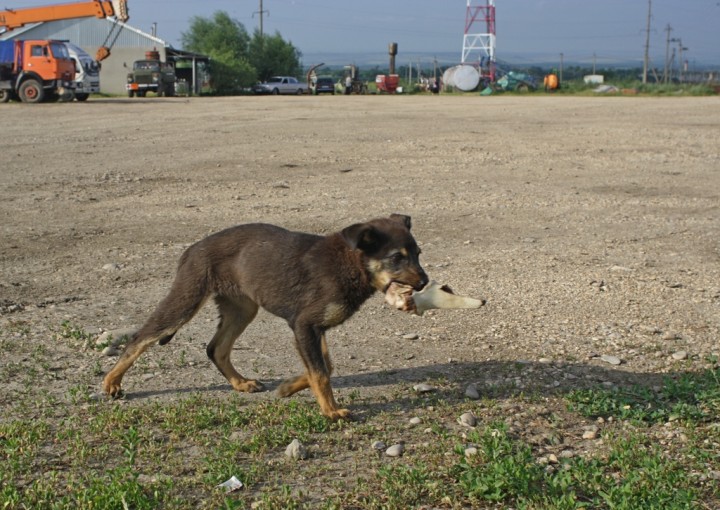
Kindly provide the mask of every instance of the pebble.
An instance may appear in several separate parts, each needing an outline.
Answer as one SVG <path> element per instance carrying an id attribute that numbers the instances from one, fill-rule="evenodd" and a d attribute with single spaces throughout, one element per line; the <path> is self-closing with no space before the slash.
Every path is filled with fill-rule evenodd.
<path id="1" fill-rule="evenodd" d="M 475 384 L 471 382 L 467 387 L 465 391 L 465 396 L 473 400 L 478 400 L 480 397 L 480 395 Z"/>
<path id="2" fill-rule="evenodd" d="M 477 455 L 478 451 L 476 447 L 469 447 L 465 449 L 464 452 L 465 457 L 471 457 L 475 455 Z"/>
<path id="3" fill-rule="evenodd" d="M 306 448 L 299 440 L 295 439 L 286 447 L 285 454 L 288 458 L 295 460 L 304 460 L 308 458 L 308 453 Z"/>
<path id="4" fill-rule="evenodd" d="M 106 356 L 111 357 L 116 356 L 120 354 L 120 349 L 111 345 L 109 345 L 102 350 L 102 354 Z"/>
<path id="5" fill-rule="evenodd" d="M 116 263 L 107 263 L 102 266 L 103 271 L 117 271 L 121 269 L 120 265 Z"/>
<path id="6" fill-rule="evenodd" d="M 386 453 L 387 456 L 394 457 L 399 457 L 403 455 L 405 449 L 404 444 L 400 443 L 388 447 L 385 453 Z"/>
<path id="7" fill-rule="evenodd" d="M 597 439 L 599 435 L 599 428 L 596 426 L 590 426 L 585 428 L 585 430 L 582 436 L 582 438 L 588 440 Z"/>
<path id="8" fill-rule="evenodd" d="M 425 383 L 421 383 L 421 384 L 414 385 L 413 388 L 416 392 L 421 393 L 427 393 L 435 391 L 436 389 L 435 387 Z"/>
<path id="9" fill-rule="evenodd" d="M 403 335 L 402 338 L 406 340 L 415 340 L 419 338 L 419 335 L 416 333 L 409 333 Z"/>
<path id="10" fill-rule="evenodd" d="M 376 450 L 385 450 L 387 446 L 383 441 L 374 441 L 372 444 L 372 448 Z"/>
<path id="11" fill-rule="evenodd" d="M 560 453 L 560 458 L 567 459 L 572 458 L 576 455 L 575 454 L 572 450 L 562 450 Z"/>
<path id="12" fill-rule="evenodd" d="M 683 350 L 672 353 L 672 357 L 673 359 L 678 361 L 685 360 L 688 358 L 688 353 Z"/>
<path id="13" fill-rule="evenodd" d="M 418 425 L 422 423 L 422 420 L 418 417 L 414 417 L 409 420 L 410 425 Z"/>
<path id="14" fill-rule="evenodd" d="M 107 344 L 113 347 L 118 347 L 119 345 L 124 344 L 134 335 L 138 328 L 134 327 L 116 329 L 106 331 L 99 335 L 95 342 L 97 346 Z"/>
<path id="15" fill-rule="evenodd" d="M 466 412 L 461 415 L 458 420 L 461 425 L 469 427 L 475 427 L 477 423 L 477 419 L 472 412 Z"/>
<path id="16" fill-rule="evenodd" d="M 622 363 L 621 359 L 617 357 L 612 355 L 608 355 L 604 354 L 599 358 L 603 361 L 609 364 L 614 365 L 619 365 Z"/>

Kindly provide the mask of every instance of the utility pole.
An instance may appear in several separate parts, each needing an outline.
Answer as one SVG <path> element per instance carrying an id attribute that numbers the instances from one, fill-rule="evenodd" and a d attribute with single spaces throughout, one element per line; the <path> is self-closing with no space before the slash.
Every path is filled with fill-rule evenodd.
<path id="1" fill-rule="evenodd" d="M 664 70 L 663 79 L 664 84 L 668 84 L 669 80 L 670 68 L 670 59 L 669 54 L 671 38 L 670 39 L 670 34 L 673 28 L 668 24 L 665 29 L 667 33 L 666 38 L 666 49 Z"/>
<path id="2" fill-rule="evenodd" d="M 259 0 L 259 11 L 254 12 L 252 16 L 254 18 L 255 14 L 259 14 L 259 31 L 261 39 L 262 41 L 264 32 L 263 29 L 263 18 L 266 13 L 269 17 L 269 11 L 263 9 L 263 0 Z"/>
<path id="3" fill-rule="evenodd" d="M 643 76 L 642 83 L 645 84 L 647 83 L 647 78 L 649 63 L 649 50 L 650 40 L 651 14 L 651 1 L 653 0 L 648 0 L 648 13 L 647 17 L 646 38 L 644 55 L 643 66 Z"/>
<path id="4" fill-rule="evenodd" d="M 563 67 L 564 53 L 560 53 L 560 61 L 559 70 L 558 83 L 561 85 L 563 82 Z"/>
<path id="5" fill-rule="evenodd" d="M 683 59 L 683 51 L 687 51 L 689 49 L 683 46 L 681 38 L 673 38 L 670 42 L 678 42 L 678 52 L 679 60 L 678 65 L 679 63 L 678 70 L 678 77 L 682 82 L 684 73 L 687 69 L 685 67 L 685 62 Z"/>

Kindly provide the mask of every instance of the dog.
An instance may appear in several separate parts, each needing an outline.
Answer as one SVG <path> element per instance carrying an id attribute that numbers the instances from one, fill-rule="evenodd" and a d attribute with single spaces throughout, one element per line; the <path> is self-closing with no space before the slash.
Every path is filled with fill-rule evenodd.
<path id="1" fill-rule="evenodd" d="M 206 348 L 207 356 L 237 392 L 254 392 L 264 390 L 261 382 L 244 378 L 232 365 L 230 355 L 234 342 L 255 317 L 260 307 L 287 321 L 295 336 L 295 345 L 306 369 L 305 373 L 284 382 L 277 388 L 280 397 L 287 397 L 309 387 L 318 401 L 322 414 L 332 420 L 350 419 L 350 410 L 338 407 L 329 381 L 333 369 L 325 336 L 326 331 L 349 319 L 375 291 L 386 292 L 392 283 L 410 286 L 418 290 L 425 287 L 429 280 L 419 261 L 420 250 L 411 232 L 411 217 L 392 213 L 388 218 L 379 218 L 349 226 L 339 232 L 324 236 L 289 231 L 274 225 L 257 223 L 235 226 L 211 235 L 189 247 L 180 258 L 176 276 L 169 292 L 142 326 L 131 338 L 117 362 L 103 379 L 103 389 L 111 398 L 120 396 L 122 377 L 143 352 L 154 343 L 167 344 L 181 327 L 191 320 L 209 298 L 213 297 L 220 315 L 217 331 Z"/>

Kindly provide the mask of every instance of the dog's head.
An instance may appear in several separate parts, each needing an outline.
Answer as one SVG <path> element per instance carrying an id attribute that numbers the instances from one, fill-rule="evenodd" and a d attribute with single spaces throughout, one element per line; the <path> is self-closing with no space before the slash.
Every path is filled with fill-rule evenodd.
<path id="1" fill-rule="evenodd" d="M 367 269 L 371 277 L 373 288 L 385 293 L 392 282 L 410 286 L 418 290 L 424 288 L 428 282 L 428 277 L 419 262 L 420 250 L 410 231 L 411 225 L 411 217 L 403 215 L 393 214 L 388 218 L 381 218 L 362 223 L 352 225 L 344 229 L 341 233 L 348 245 L 353 249 L 359 250 L 363 253 Z"/>

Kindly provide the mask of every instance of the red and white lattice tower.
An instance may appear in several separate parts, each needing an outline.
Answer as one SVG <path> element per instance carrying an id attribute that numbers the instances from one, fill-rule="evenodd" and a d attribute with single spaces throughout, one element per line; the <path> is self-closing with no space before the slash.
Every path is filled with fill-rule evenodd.
<path id="1" fill-rule="evenodd" d="M 486 0 L 486 5 L 477 5 L 471 0 L 467 0 L 467 5 L 464 38 L 461 63 L 479 63 L 488 69 L 491 79 L 494 80 L 495 66 L 496 33 L 495 28 L 495 0 Z"/>

